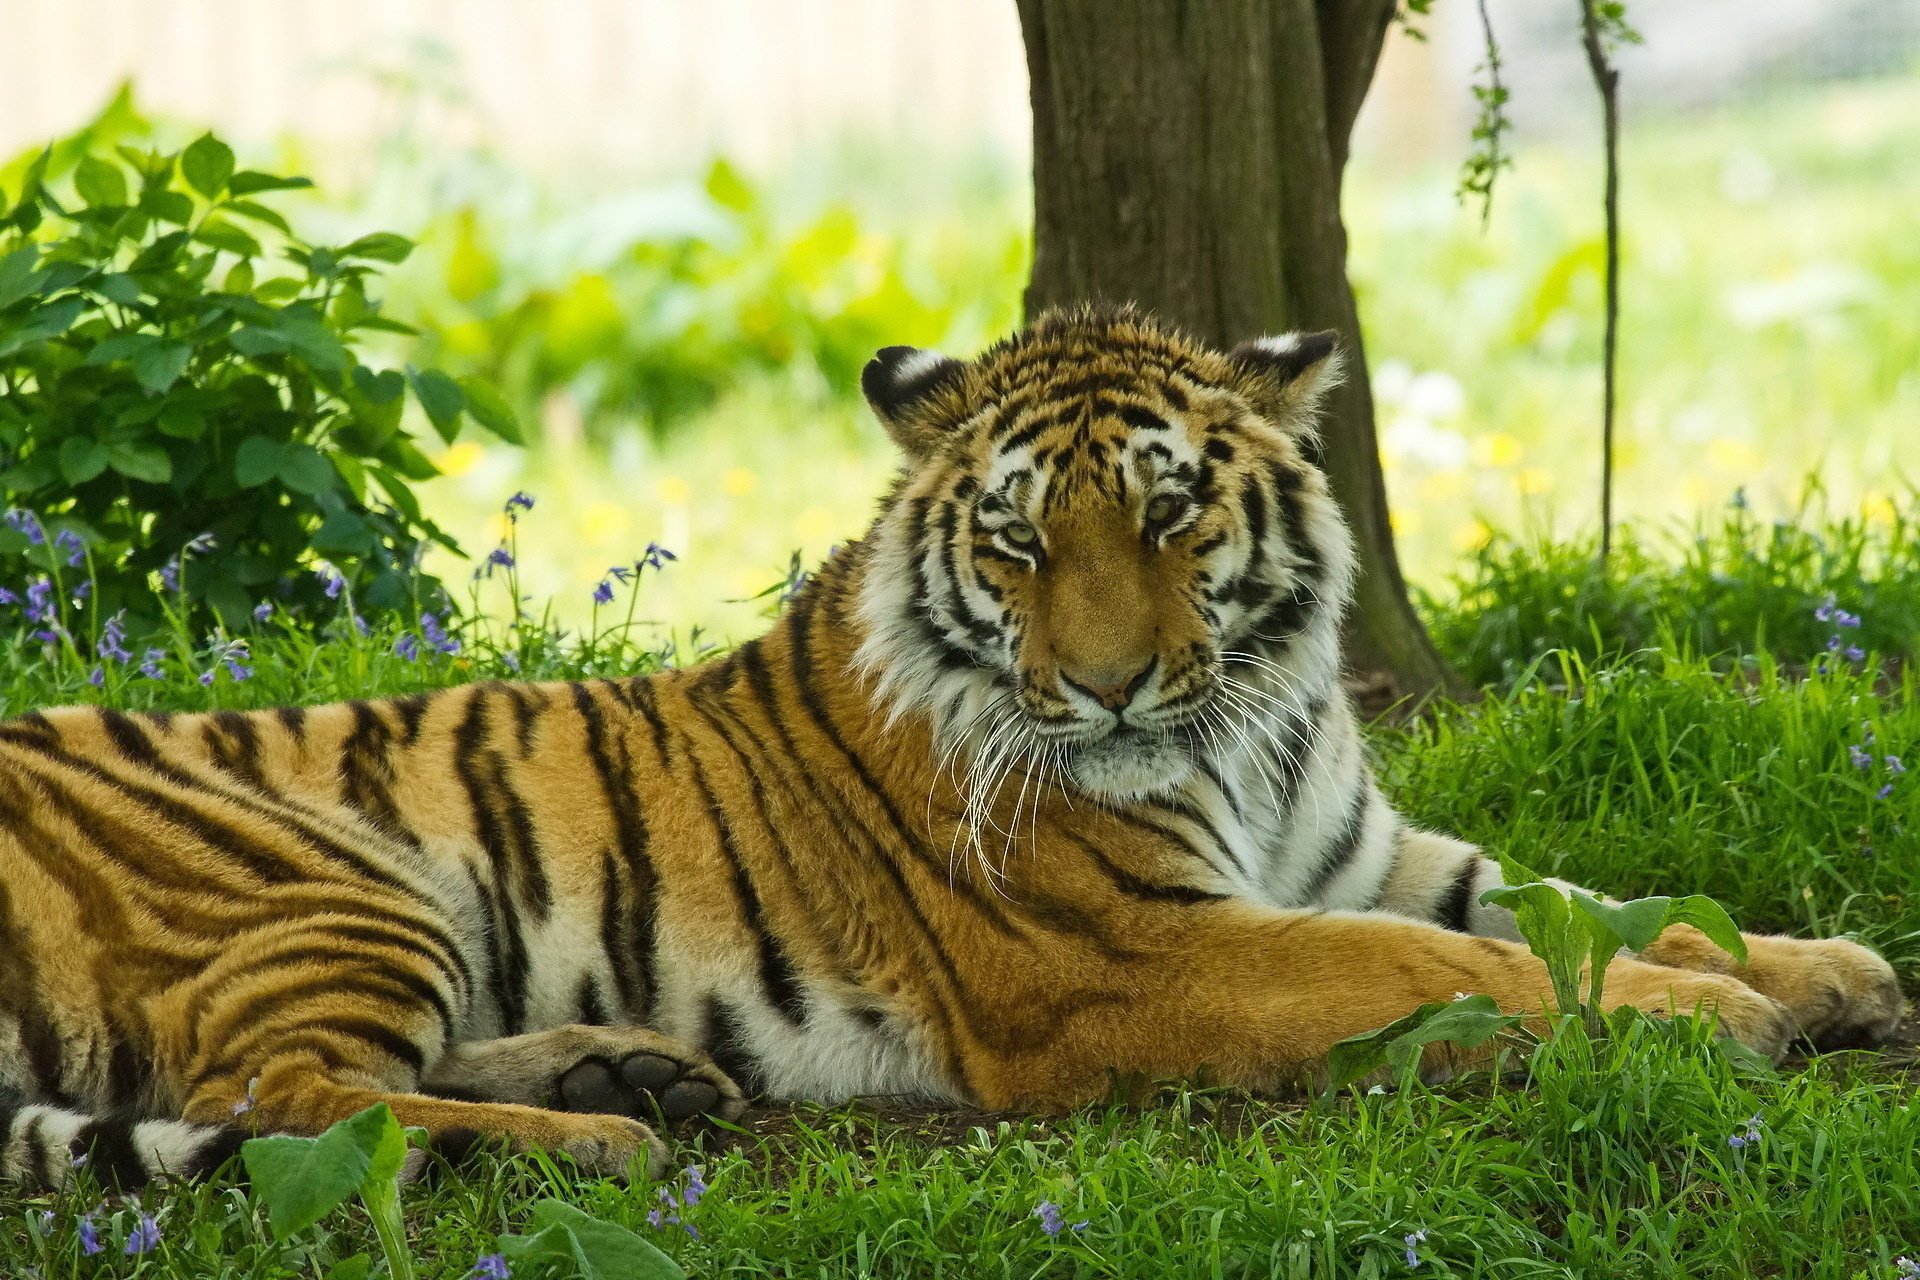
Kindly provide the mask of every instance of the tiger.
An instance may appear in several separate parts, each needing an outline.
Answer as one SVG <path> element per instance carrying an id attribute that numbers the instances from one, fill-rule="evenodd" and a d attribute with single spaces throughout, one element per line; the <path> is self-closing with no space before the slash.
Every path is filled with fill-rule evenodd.
<path id="1" fill-rule="evenodd" d="M 250 1134 L 313 1134 L 378 1102 L 441 1145 L 560 1152 L 588 1176 L 661 1175 L 676 1125 L 736 1120 L 752 1099 L 836 1102 L 879 1095 L 1000 1111 L 1057 1112 L 1111 1099 L 1119 1081 L 1195 1081 L 1267 1093 L 1316 1078 L 1335 1043 L 1467 991 L 1523 1016 L 1548 1010 L 1552 984 L 1505 909 L 1482 901 L 1502 867 L 1475 846 L 1402 820 L 1377 783 L 1341 667 L 1356 548 L 1323 469 L 1319 413 L 1343 360 L 1333 333 L 1286 333 L 1220 351 L 1130 306 L 1050 310 L 970 359 L 888 346 L 863 369 L 860 386 L 903 461 L 866 534 L 834 551 L 761 636 L 697 664 L 622 678 L 464 684 L 425 694 L 251 712 L 138 713 L 101 706 L 37 710 L 0 726 L 0 1175 L 23 1184 L 60 1185 L 79 1162 L 119 1186 L 214 1174 Z M 1904 1009 L 1893 969 L 1851 940 L 1749 936 L 1742 964 L 1679 926 L 1609 969 L 1605 1006 L 1704 1016 L 1758 1054 L 1886 1039 Z"/>

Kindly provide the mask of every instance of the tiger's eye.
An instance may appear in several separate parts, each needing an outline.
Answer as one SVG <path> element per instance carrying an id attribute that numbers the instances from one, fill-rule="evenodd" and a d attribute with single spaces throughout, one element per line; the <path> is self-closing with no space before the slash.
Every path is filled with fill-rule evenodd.
<path id="1" fill-rule="evenodd" d="M 1029 546 L 1037 541 L 1037 533 L 1031 525 L 1024 522 L 1012 522 L 1004 527 L 1003 534 L 1010 542 L 1018 546 Z"/>
<path id="2" fill-rule="evenodd" d="M 1184 501 L 1175 495 L 1163 494 L 1152 499 L 1148 504 L 1145 511 L 1147 522 L 1157 525 L 1169 523 L 1178 517 L 1184 509 Z"/>

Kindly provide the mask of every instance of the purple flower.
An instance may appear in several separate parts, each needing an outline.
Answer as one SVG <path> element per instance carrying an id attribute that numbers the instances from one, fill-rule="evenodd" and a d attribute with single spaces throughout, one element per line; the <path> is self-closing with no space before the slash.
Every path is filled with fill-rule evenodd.
<path id="1" fill-rule="evenodd" d="M 1920 1280 L 1920 1263 L 1904 1255 L 1894 1259 L 1894 1265 L 1896 1269 L 1896 1280 Z"/>
<path id="2" fill-rule="evenodd" d="M 210 531 L 201 533 L 188 541 L 183 547 L 183 551 L 188 554 L 199 555 L 209 552 L 217 548 L 218 544 L 214 535 Z"/>
<path id="3" fill-rule="evenodd" d="M 92 1218 L 92 1213 L 81 1216 L 77 1226 L 77 1232 L 83 1255 L 88 1256 L 96 1255 L 103 1251 L 104 1246 L 100 1238 L 98 1229 Z"/>
<path id="4" fill-rule="evenodd" d="M 64 629 L 57 627 L 51 628 L 43 628 L 35 630 L 32 634 L 33 638 L 46 645 L 58 644 L 65 634 Z"/>
<path id="5" fill-rule="evenodd" d="M 346 585 L 346 579 L 329 565 L 321 565 L 315 569 L 315 573 L 322 583 L 325 597 L 330 600 L 339 598 Z"/>
<path id="6" fill-rule="evenodd" d="M 506 514 L 511 518 L 517 519 L 516 510 L 531 511 L 536 503 L 534 497 L 525 491 L 516 491 L 507 501 L 503 509 Z"/>
<path id="7" fill-rule="evenodd" d="M 232 1106 L 232 1114 L 237 1117 L 252 1111 L 256 1105 L 259 1080 L 257 1076 L 249 1080 L 246 1094 Z"/>
<path id="8" fill-rule="evenodd" d="M 1405 1262 L 1409 1269 L 1417 1269 L 1420 1264 L 1417 1247 L 1426 1241 L 1428 1233 L 1423 1227 L 1403 1236 Z"/>
<path id="9" fill-rule="evenodd" d="M 96 653 L 101 659 L 125 663 L 132 660 L 132 653 L 125 648 L 124 608 L 111 616 L 103 625 L 101 637 L 96 645 Z"/>
<path id="10" fill-rule="evenodd" d="M 1881 800 L 1887 799 L 1891 794 L 1893 790 L 1893 784 L 1890 782 L 1881 786 L 1875 793 L 1875 798 Z"/>
<path id="11" fill-rule="evenodd" d="M 202 673 L 197 677 L 198 683 L 204 687 L 211 687 L 215 681 L 216 675 L 216 671 L 210 668 Z"/>
<path id="12" fill-rule="evenodd" d="M 127 1255 L 143 1254 L 153 1249 L 160 1243 L 161 1233 L 156 1219 L 153 1214 L 141 1213 L 134 1229 L 129 1235 L 123 1251 Z"/>
<path id="13" fill-rule="evenodd" d="M 168 592 L 178 592 L 180 588 L 180 574 L 181 564 L 180 559 L 176 556 L 165 563 L 159 571 L 163 586 Z"/>
<path id="14" fill-rule="evenodd" d="M 1865 651 L 1857 646 L 1849 646 L 1844 650 L 1844 654 L 1849 660 L 1857 663 L 1863 660 L 1866 656 Z"/>
<path id="15" fill-rule="evenodd" d="M 459 653 L 461 648 L 461 642 L 446 631 L 434 613 L 423 613 L 420 620 L 422 634 L 429 647 L 443 654 L 452 655 Z"/>
<path id="16" fill-rule="evenodd" d="M 682 1201 L 686 1208 L 696 1207 L 708 1190 L 708 1186 L 701 1166 L 689 1166 L 686 1172 L 686 1186 L 682 1196 Z"/>
<path id="17" fill-rule="evenodd" d="M 1844 611 L 1836 610 L 1834 620 L 1836 625 L 1843 628 L 1858 628 L 1863 624 L 1861 615 L 1848 613 Z"/>
<path id="18" fill-rule="evenodd" d="M 92 594 L 92 581 L 81 581 L 71 589 L 76 608 Z"/>
<path id="19" fill-rule="evenodd" d="M 623 566 L 610 566 L 607 572 L 610 577 L 617 580 L 622 584 L 630 582 L 635 575 L 636 569 Z"/>
<path id="20" fill-rule="evenodd" d="M 664 563 L 677 560 L 677 556 L 669 550 L 654 543 L 650 542 L 637 563 L 636 568 L 643 564 L 656 570 L 662 569 Z"/>
<path id="21" fill-rule="evenodd" d="M 1890 775 L 1901 775 L 1907 770 L 1900 756 L 1888 753 L 1883 759 L 1883 763 Z"/>
<path id="22" fill-rule="evenodd" d="M 56 615 L 53 603 L 54 589 L 51 579 L 44 576 L 28 584 L 26 595 L 26 617 L 29 622 L 48 622 Z"/>
<path id="23" fill-rule="evenodd" d="M 45 531 L 38 518 L 33 512 L 12 508 L 1 517 L 10 528 L 26 536 L 30 545 L 36 546 L 43 545 L 46 540 Z"/>
<path id="24" fill-rule="evenodd" d="M 611 604 L 614 598 L 614 587 L 612 578 L 603 578 L 597 585 L 592 593 L 593 602 L 597 605 L 604 605 Z"/>
<path id="25" fill-rule="evenodd" d="M 271 601 L 262 601 L 252 609 L 252 617 L 256 623 L 263 623 L 269 620 L 275 608 Z"/>
<path id="26" fill-rule="evenodd" d="M 517 674 L 521 673 L 521 663 L 517 654 L 512 652 L 501 653 L 502 660 L 513 673 Z"/>
<path id="27" fill-rule="evenodd" d="M 486 564 L 489 568 L 496 567 L 511 569 L 515 564 L 515 559 L 506 546 L 502 545 L 495 548 L 488 556 Z"/>
<path id="28" fill-rule="evenodd" d="M 1838 651 L 1841 647 L 1841 639 L 1837 634 L 1829 637 L 1826 648 L 1831 652 Z"/>
<path id="29" fill-rule="evenodd" d="M 1761 1139 L 1762 1117 L 1756 1113 L 1745 1122 L 1743 1132 L 1736 1132 L 1727 1139 L 1729 1147 L 1737 1151 L 1751 1145 L 1757 1144 Z"/>
<path id="30" fill-rule="evenodd" d="M 1836 610 L 1836 597 L 1830 593 L 1815 610 L 1815 616 L 1818 621 L 1827 622 L 1834 618 Z"/>
<path id="31" fill-rule="evenodd" d="M 166 656 L 165 650 L 158 648 L 148 648 L 145 653 L 139 668 L 140 674 L 152 679 L 162 679 L 163 675 L 159 665 Z"/>
<path id="32" fill-rule="evenodd" d="M 1089 1224 L 1088 1219 L 1069 1225 L 1064 1222 L 1059 1207 L 1050 1201 L 1042 1200 L 1031 1215 L 1040 1218 L 1043 1232 L 1050 1238 L 1056 1237 L 1066 1228 L 1077 1232 L 1085 1229 Z"/>
<path id="33" fill-rule="evenodd" d="M 89 673 L 87 678 L 90 685 L 96 688 L 103 687 L 105 680 L 104 666 L 95 666 Z"/>
<path id="34" fill-rule="evenodd" d="M 63 529 L 54 538 L 55 547 L 66 554 L 66 566 L 77 567 L 85 560 L 85 545 L 80 536 L 70 529 Z"/>
<path id="35" fill-rule="evenodd" d="M 482 1255 L 476 1262 L 470 1274 L 471 1280 L 509 1280 L 511 1273 L 508 1263 L 501 1253 Z"/>
<path id="36" fill-rule="evenodd" d="M 0 587 L 0 605 L 14 606 L 18 604 L 21 598 L 19 594 L 8 588 Z"/>
<path id="37" fill-rule="evenodd" d="M 1871 768 L 1874 759 L 1861 745 L 1850 745 L 1849 750 L 1849 757 L 1852 764 L 1856 769 L 1865 770 Z"/>
<path id="38" fill-rule="evenodd" d="M 55 1210 L 42 1210 L 36 1216 L 38 1232 L 43 1235 L 51 1232 L 56 1217 Z"/>
<path id="39" fill-rule="evenodd" d="M 657 1229 L 661 1227 L 666 1220 L 666 1216 L 661 1209 L 656 1208 L 648 1212 L 646 1219 L 649 1225 Z"/>
<path id="40" fill-rule="evenodd" d="M 393 646 L 393 652 L 404 660 L 411 663 L 417 661 L 420 655 L 420 640 L 413 632 L 404 632 L 396 639 Z"/>

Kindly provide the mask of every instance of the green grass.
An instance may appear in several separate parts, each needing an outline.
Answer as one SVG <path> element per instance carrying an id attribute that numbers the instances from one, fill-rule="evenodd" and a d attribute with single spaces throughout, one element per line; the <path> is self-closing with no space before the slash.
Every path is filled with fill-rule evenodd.
<path id="1" fill-rule="evenodd" d="M 1895 1276 L 1894 1257 L 1920 1253 L 1920 1112 L 1900 1063 L 1878 1055 L 1834 1055 L 1799 1071 L 1750 1075 L 1688 1025 L 1634 1024 L 1598 1045 L 1576 1035 L 1541 1051 L 1524 1080 L 1477 1080 L 1319 1101 L 1263 1102 L 1188 1090 L 1146 1109 L 1096 1109 L 1053 1121 L 808 1109 L 763 1117 L 760 1140 L 688 1147 L 713 1189 L 687 1217 L 701 1235 L 644 1224 L 657 1189 L 578 1180 L 541 1158 L 493 1159 L 406 1194 L 422 1275 L 458 1278 L 543 1195 L 557 1195 L 654 1238 L 694 1276 L 1358 1276 L 1407 1274 L 1405 1236 L 1420 1230 L 1417 1275 Z M 1850 746 L 1920 762 L 1920 673 L 1850 665 L 1808 678 L 1755 651 L 1756 636 L 1805 647 L 1805 613 L 1828 586 L 1870 619 L 1914 607 L 1920 568 L 1885 547 L 1829 561 L 1807 548 L 1850 548 L 1845 527 L 1830 526 L 1747 559 L 1725 530 L 1677 565 L 1636 544 L 1610 578 L 1556 598 L 1551 584 L 1580 581 L 1582 548 L 1509 549 L 1480 563 L 1466 605 L 1436 614 L 1441 635 L 1573 638 L 1631 623 L 1633 639 L 1598 644 L 1591 663 L 1570 655 L 1542 659 L 1543 678 L 1375 736 L 1387 788 L 1410 815 L 1613 893 L 1706 892 L 1748 926 L 1823 935 L 1850 930 L 1883 949 L 1912 983 L 1920 968 L 1920 777 L 1854 768 Z M 51 1201 L 0 1195 L 0 1277 L 327 1277 L 338 1260 L 376 1252 L 366 1218 L 346 1209 L 285 1245 L 272 1243 L 257 1205 L 230 1184 L 157 1194 L 165 1243 L 143 1259 L 119 1254 L 131 1210 L 107 1208 L 109 1251 L 82 1259 L 73 1222 L 100 1199 L 86 1190 Z M 391 653 L 391 636 L 315 638 L 296 628 L 264 628 L 249 681 L 114 679 L 95 691 L 76 664 L 48 665 L 17 645 L 0 662 L 0 701 L 6 711 L 84 697 L 185 709 L 385 694 L 508 672 L 495 642 L 472 634 L 460 659 L 408 664 Z M 656 661 L 643 646 L 604 643 L 588 654 L 534 638 L 522 663 L 528 676 L 570 676 Z M 1047 1238 L 1033 1212 L 1043 1199 L 1086 1228 Z M 1742 1151 L 1726 1143 L 1754 1115 L 1763 1137 Z M 1661 636 L 1714 637 L 1690 657 Z M 30 1224 L 44 1207 L 57 1214 L 50 1238 Z"/>

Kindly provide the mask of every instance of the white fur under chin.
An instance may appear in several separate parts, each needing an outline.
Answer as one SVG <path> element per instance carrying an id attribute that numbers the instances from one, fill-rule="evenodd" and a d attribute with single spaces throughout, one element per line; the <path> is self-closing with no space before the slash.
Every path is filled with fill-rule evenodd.
<path id="1" fill-rule="evenodd" d="M 1192 755 L 1173 740 L 1162 738 L 1131 737 L 1119 740 L 1103 740 L 1075 750 L 1069 758 L 1068 773 L 1074 785 L 1095 798 L 1110 803 L 1128 803 L 1171 792 L 1185 782 L 1193 770 Z"/>

